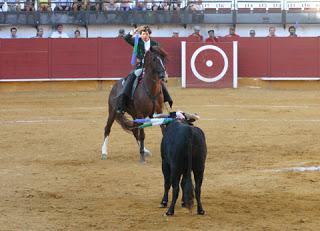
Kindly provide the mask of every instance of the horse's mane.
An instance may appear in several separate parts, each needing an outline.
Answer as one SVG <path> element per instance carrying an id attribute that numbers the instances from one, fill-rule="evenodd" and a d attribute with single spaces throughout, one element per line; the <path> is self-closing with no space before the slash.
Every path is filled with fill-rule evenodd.
<path id="1" fill-rule="evenodd" d="M 168 60 L 168 53 L 163 49 L 158 46 L 151 46 L 150 51 L 154 53 L 155 53 L 163 58 L 163 60 Z"/>

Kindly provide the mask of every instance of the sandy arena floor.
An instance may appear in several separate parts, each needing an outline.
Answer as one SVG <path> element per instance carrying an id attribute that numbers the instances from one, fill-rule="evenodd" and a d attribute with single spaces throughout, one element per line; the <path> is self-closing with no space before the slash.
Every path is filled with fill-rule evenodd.
<path id="1" fill-rule="evenodd" d="M 196 124 L 206 132 L 208 152 L 202 198 L 206 216 L 199 216 L 180 207 L 180 199 L 173 217 L 164 216 L 165 210 L 158 208 L 162 195 L 163 183 L 161 170 L 160 149 L 160 129 L 156 127 L 146 129 L 147 136 L 146 145 L 153 153 L 145 165 L 139 164 L 138 148 L 133 137 L 122 130 L 119 125 L 115 124 L 111 133 L 109 148 L 109 158 L 103 162 L 100 158 L 100 153 L 107 111 L 106 102 L 108 91 L 72 92 L 0 93 L 0 230 L 38 231 L 49 230 L 235 230 L 320 230 L 320 171 L 294 172 L 287 168 L 320 165 L 320 102 L 320 91 L 271 90 L 242 88 L 237 90 L 226 89 L 222 90 L 184 89 L 169 86 L 175 101 L 175 108 L 198 113 L 202 119 Z"/>

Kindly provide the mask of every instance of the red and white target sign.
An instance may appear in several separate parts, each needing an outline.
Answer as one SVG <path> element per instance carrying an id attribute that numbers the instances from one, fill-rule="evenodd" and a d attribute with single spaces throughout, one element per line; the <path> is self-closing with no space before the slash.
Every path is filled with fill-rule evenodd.
<path id="1" fill-rule="evenodd" d="M 237 88 L 237 80 L 238 76 L 237 69 L 237 41 L 229 42 L 222 42 L 217 44 L 213 44 L 193 42 L 188 42 L 182 41 L 182 87 L 217 88 Z"/>

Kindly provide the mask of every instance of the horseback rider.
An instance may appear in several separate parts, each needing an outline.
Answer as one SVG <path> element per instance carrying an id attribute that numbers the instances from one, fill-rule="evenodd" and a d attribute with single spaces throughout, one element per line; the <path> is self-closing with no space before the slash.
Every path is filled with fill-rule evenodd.
<path id="1" fill-rule="evenodd" d="M 153 46 L 159 46 L 159 43 L 155 41 L 150 39 L 150 36 L 152 32 L 149 26 L 140 26 L 128 33 L 124 38 L 126 42 L 132 46 L 134 46 L 134 36 L 136 32 L 140 32 L 140 37 L 138 41 L 138 45 L 137 49 L 135 70 L 130 73 L 126 79 L 122 90 L 118 98 L 117 113 L 124 113 L 125 111 L 126 98 L 130 98 L 132 86 L 136 78 L 142 75 L 143 71 L 144 56 L 147 51 Z M 164 101 L 169 103 L 171 108 L 173 102 L 164 83 L 161 81 L 163 96 L 164 94 Z"/>

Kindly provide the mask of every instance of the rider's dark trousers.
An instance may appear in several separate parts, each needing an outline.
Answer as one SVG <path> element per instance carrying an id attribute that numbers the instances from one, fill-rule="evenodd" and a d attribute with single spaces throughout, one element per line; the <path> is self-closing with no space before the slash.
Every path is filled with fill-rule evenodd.
<path id="1" fill-rule="evenodd" d="M 136 78 L 135 74 L 133 72 L 129 74 L 125 81 L 124 86 L 121 93 L 130 98 L 132 86 L 134 82 L 134 81 Z"/>

